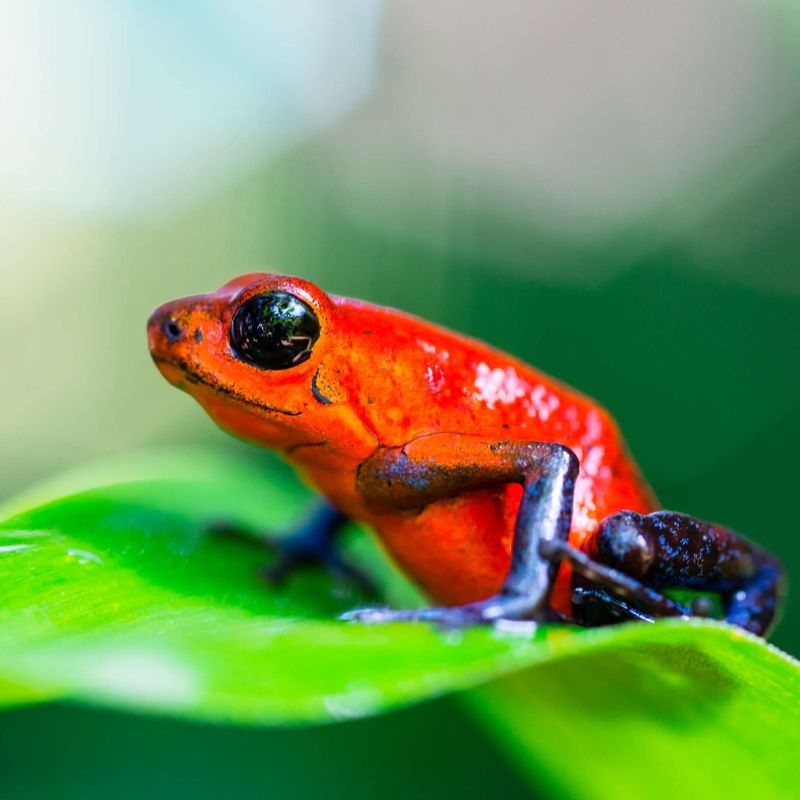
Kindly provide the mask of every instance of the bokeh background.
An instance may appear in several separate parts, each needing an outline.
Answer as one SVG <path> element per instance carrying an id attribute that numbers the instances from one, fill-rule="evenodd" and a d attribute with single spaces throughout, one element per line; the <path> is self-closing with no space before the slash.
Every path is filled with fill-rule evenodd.
<path id="1" fill-rule="evenodd" d="M 664 505 L 734 526 L 778 552 L 800 586 L 800 525 L 796 502 L 800 437 L 800 11 L 787 1 L 679 0 L 672 2 L 531 2 L 316 0 L 229 3 L 141 0 L 18 1 L 0 4 L 0 355 L 2 388 L 0 498 L 85 459 L 153 444 L 203 441 L 234 448 L 189 399 L 167 386 L 149 363 L 143 325 L 150 310 L 167 299 L 214 289 L 237 274 L 262 268 L 304 275 L 329 290 L 407 309 L 505 348 L 599 399 L 613 411 Z M 286 732 L 230 731 L 60 707 L 20 710 L 0 718 L 0 782 L 5 797 L 102 795 L 354 797 L 531 792 L 486 734 L 452 700 L 330 729 Z M 794 597 L 773 641 L 800 654 L 800 605 Z"/>

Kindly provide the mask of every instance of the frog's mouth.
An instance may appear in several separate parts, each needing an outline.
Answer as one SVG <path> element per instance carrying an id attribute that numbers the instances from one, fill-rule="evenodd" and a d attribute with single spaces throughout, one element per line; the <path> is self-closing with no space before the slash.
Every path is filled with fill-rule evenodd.
<path id="1" fill-rule="evenodd" d="M 293 410 L 270 405 L 250 398 L 233 388 L 224 385 L 195 369 L 188 364 L 182 359 L 166 357 L 152 353 L 152 358 L 162 375 L 172 384 L 192 394 L 191 390 L 184 386 L 183 382 L 193 385 L 199 385 L 215 394 L 223 396 L 227 399 L 257 410 L 275 413 L 288 416 L 298 416 L 302 414 L 302 410 Z"/>

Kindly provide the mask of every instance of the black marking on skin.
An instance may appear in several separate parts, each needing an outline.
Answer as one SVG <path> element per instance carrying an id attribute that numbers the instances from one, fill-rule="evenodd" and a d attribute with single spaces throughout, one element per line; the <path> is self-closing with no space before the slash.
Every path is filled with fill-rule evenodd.
<path id="1" fill-rule="evenodd" d="M 302 414 L 302 410 L 297 411 L 268 405 L 254 401 L 234 390 L 212 381 L 189 367 L 184 361 L 177 359 L 170 359 L 159 356 L 153 356 L 154 362 L 176 367 L 181 370 L 188 383 L 205 385 L 213 391 L 227 396 L 240 403 L 260 410 L 277 413 L 288 416 L 298 416 Z"/>
<path id="2" fill-rule="evenodd" d="M 332 405 L 333 401 L 322 393 L 318 388 L 317 381 L 319 370 L 316 370 L 311 381 L 311 390 L 314 397 L 321 405 Z"/>
<path id="3" fill-rule="evenodd" d="M 195 330 L 194 335 L 194 339 L 197 344 L 201 344 L 203 340 L 203 336 L 202 332 L 199 328 Z"/>
<path id="4" fill-rule="evenodd" d="M 328 442 L 325 440 L 320 440 L 322 441 L 305 442 L 292 445 L 287 447 L 285 451 L 286 455 L 293 455 L 299 449 L 308 447 L 312 448 L 325 446 Z"/>

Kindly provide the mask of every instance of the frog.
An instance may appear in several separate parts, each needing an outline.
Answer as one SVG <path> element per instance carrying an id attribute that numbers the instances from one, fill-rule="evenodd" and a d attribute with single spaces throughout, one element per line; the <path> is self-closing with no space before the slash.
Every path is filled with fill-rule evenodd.
<path id="1" fill-rule="evenodd" d="M 147 322 L 149 352 L 166 381 L 191 395 L 223 430 L 248 442 L 281 453 L 324 498 L 292 537 L 264 539 L 280 552 L 267 573 L 273 583 L 283 582 L 296 570 L 317 562 L 367 588 L 372 581 L 341 556 L 336 545 L 340 532 L 351 519 L 374 531 L 389 557 L 432 603 L 424 608 L 357 607 L 342 618 L 359 623 L 428 622 L 447 627 L 558 622 L 591 627 L 629 621 L 650 622 L 666 617 L 708 617 L 717 597 L 726 623 L 765 637 L 776 623 L 785 595 L 785 571 L 773 553 L 726 526 L 662 508 L 628 448 L 614 418 L 601 404 L 522 360 L 478 340 L 398 310 L 326 292 L 305 278 L 275 273 L 248 273 L 226 283 L 219 290 L 166 303 L 154 311 Z"/>

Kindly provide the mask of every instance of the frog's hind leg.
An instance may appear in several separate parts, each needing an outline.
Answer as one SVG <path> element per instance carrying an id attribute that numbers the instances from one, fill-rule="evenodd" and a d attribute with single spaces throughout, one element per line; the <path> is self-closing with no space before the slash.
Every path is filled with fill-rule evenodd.
<path id="1" fill-rule="evenodd" d="M 659 590 L 670 588 L 684 588 L 719 594 L 723 600 L 726 621 L 762 636 L 767 634 L 776 619 L 784 586 L 784 574 L 777 559 L 736 532 L 686 515 L 665 511 L 644 515 L 626 511 L 613 515 L 602 522 L 588 541 L 585 553 L 563 545 L 552 546 L 546 556 L 567 561 L 586 579 L 652 616 L 706 615 L 702 600 L 689 608 L 661 594 Z"/>
<path id="2" fill-rule="evenodd" d="M 224 522 L 214 523 L 209 529 L 215 534 L 262 545 L 276 557 L 261 569 L 261 575 L 271 586 L 280 586 L 293 574 L 300 570 L 321 565 L 332 575 L 356 586 L 366 594 L 373 597 L 380 596 L 377 587 L 369 575 L 346 561 L 337 549 L 338 535 L 349 520 L 327 502 L 321 500 L 313 504 L 306 516 L 299 524 L 286 533 L 277 535 L 255 532 Z"/>
<path id="3" fill-rule="evenodd" d="M 693 616 L 693 610 L 658 591 L 629 574 L 592 558 L 584 552 L 564 542 L 552 542 L 544 545 L 540 550 L 542 556 L 554 563 L 567 562 L 574 570 L 572 601 L 573 607 L 573 621 L 590 627 L 620 620 L 624 616 L 652 622 L 656 616 Z"/>

